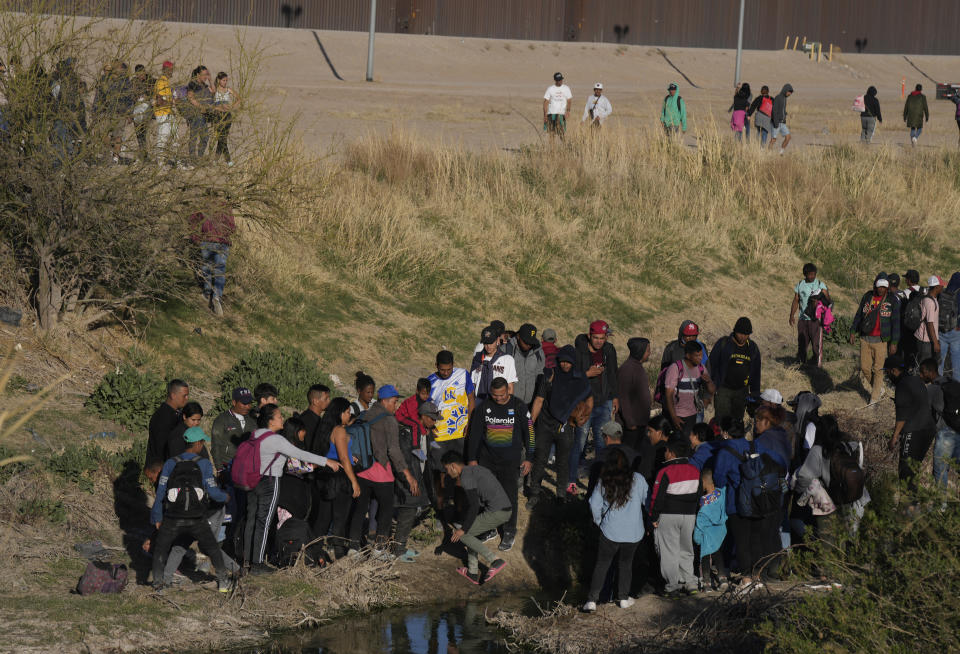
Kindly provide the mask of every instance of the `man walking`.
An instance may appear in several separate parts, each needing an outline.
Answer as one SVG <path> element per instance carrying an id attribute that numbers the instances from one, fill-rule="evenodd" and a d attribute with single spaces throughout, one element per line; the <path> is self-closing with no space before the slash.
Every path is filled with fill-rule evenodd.
<path id="1" fill-rule="evenodd" d="M 181 420 L 181 411 L 189 400 L 189 386 L 184 380 L 174 379 L 167 384 L 167 398 L 156 410 L 150 420 L 148 428 L 148 439 L 145 465 L 145 469 L 156 463 L 164 464 L 166 458 L 164 454 L 166 444 L 171 433 Z"/>
<path id="2" fill-rule="evenodd" d="M 736 423 L 742 424 L 748 394 L 756 396 L 760 395 L 761 379 L 761 355 L 757 346 L 750 337 L 752 333 L 752 324 L 748 317 L 739 317 L 731 334 L 723 337 L 716 342 L 710 354 L 710 370 L 716 387 L 715 404 L 715 414 L 718 424 L 728 415 Z"/>
<path id="3" fill-rule="evenodd" d="M 663 101 L 660 120 L 667 135 L 675 135 L 679 134 L 681 130 L 685 133 L 687 129 L 687 114 L 685 102 L 678 94 L 678 86 L 675 82 L 671 82 L 668 87 L 668 92 Z"/>
<path id="4" fill-rule="evenodd" d="M 594 86 L 593 95 L 587 99 L 583 116 L 581 122 L 588 122 L 593 128 L 600 128 L 608 116 L 612 114 L 612 106 L 608 99 L 603 93 L 603 83 L 597 82 Z"/>
<path id="5" fill-rule="evenodd" d="M 628 340 L 627 344 L 629 356 L 620 367 L 617 374 L 618 382 L 619 414 L 624 427 L 623 442 L 635 450 L 645 433 L 650 417 L 652 401 L 648 374 L 644 366 L 650 357 L 649 339 L 636 337 Z"/>
<path id="6" fill-rule="evenodd" d="M 540 342 L 537 338 L 537 330 L 534 325 L 526 323 L 521 325 L 516 334 L 506 345 L 506 352 L 513 357 L 517 380 L 514 385 L 513 394 L 528 407 L 532 404 L 538 379 L 544 374 L 545 358 Z"/>
<path id="7" fill-rule="evenodd" d="M 230 204 L 224 198 L 214 201 L 214 206 L 208 209 L 207 213 L 197 212 L 191 215 L 189 220 L 192 228 L 191 240 L 200 246 L 202 263 L 201 274 L 204 286 L 203 295 L 213 313 L 219 317 L 223 316 L 222 298 L 225 285 L 226 264 L 232 244 L 231 237 L 236 232 L 236 225 Z"/>
<path id="8" fill-rule="evenodd" d="M 940 318 L 940 308 L 938 298 L 943 290 L 943 281 L 935 275 L 928 278 L 928 293 L 921 298 L 921 324 L 914 333 L 916 344 L 915 360 L 908 362 L 912 369 L 916 369 L 920 362 L 936 355 L 938 359 L 941 351 L 939 336 Z"/>
<path id="9" fill-rule="evenodd" d="M 939 328 L 939 336 L 941 344 L 939 372 L 944 375 L 949 375 L 952 379 L 960 381 L 960 305 L 958 305 L 958 293 L 960 293 L 960 272 L 955 272 L 951 277 L 945 289 L 938 297 L 940 323 Z M 949 367 L 947 360 L 949 356 Z"/>
<path id="10" fill-rule="evenodd" d="M 771 119 L 773 130 L 770 141 L 769 148 L 773 148 L 779 136 L 783 136 L 783 140 L 779 152 L 782 156 L 791 139 L 790 131 L 786 124 L 787 114 L 786 108 L 787 100 L 792 94 L 794 90 L 790 83 L 783 85 L 781 92 L 774 98 Z"/>
<path id="11" fill-rule="evenodd" d="M 852 323 L 849 341 L 852 345 L 857 335 L 861 337 L 860 358 L 864 382 L 870 391 L 870 405 L 879 401 L 884 393 L 882 362 L 886 356 L 895 354 L 900 340 L 900 306 L 898 300 L 888 293 L 889 283 L 885 273 L 880 272 L 876 277 L 873 290 L 867 293 L 862 297 Z"/>
<path id="12" fill-rule="evenodd" d="M 618 369 L 616 349 L 608 340 L 610 330 L 606 321 L 596 320 L 589 325 L 589 334 L 579 334 L 575 340 L 575 347 L 577 355 L 576 368 L 583 373 L 590 381 L 593 400 L 593 409 L 589 420 L 582 428 L 578 426 L 570 463 L 570 485 L 577 483 L 580 460 L 592 430 L 597 456 L 603 449 L 601 429 L 619 410 L 617 373 Z"/>
<path id="13" fill-rule="evenodd" d="M 694 425 L 698 420 L 698 414 L 702 414 L 704 406 L 717 390 L 705 368 L 700 362 L 701 352 L 698 342 L 690 342 L 686 344 L 684 358 L 670 365 L 667 370 L 664 381 L 665 409 L 674 426 L 685 438 L 689 437 Z M 706 400 L 701 399 L 701 387 L 706 387 Z"/>
<path id="14" fill-rule="evenodd" d="M 505 352 L 501 346 L 499 333 L 491 326 L 482 329 L 481 338 L 482 350 L 474 355 L 470 372 L 477 399 L 483 400 L 489 397 L 491 381 L 497 377 L 503 377 L 508 382 L 510 394 L 514 393 L 514 384 L 518 381 L 514 357 Z"/>
<path id="15" fill-rule="evenodd" d="M 551 134 L 563 139 L 571 108 L 572 93 L 569 87 L 565 85 L 563 75 L 558 71 L 554 76 L 554 84 L 546 89 L 543 101 L 543 110 L 544 130 Z"/>
<path id="16" fill-rule="evenodd" d="M 923 129 L 924 122 L 929 122 L 929 110 L 926 98 L 922 91 L 922 84 L 917 84 L 914 91 L 910 93 L 905 102 L 903 113 L 903 118 L 905 123 L 909 130 L 911 145 L 915 147 Z"/>
<path id="17" fill-rule="evenodd" d="M 883 369 L 895 388 L 895 428 L 889 444 L 891 450 L 899 450 L 899 477 L 902 482 L 906 482 L 908 491 L 914 493 L 917 489 L 916 477 L 920 466 L 936 435 L 936 429 L 929 395 L 921 378 L 910 374 L 901 355 L 894 354 L 885 359 Z"/>
<path id="18" fill-rule="evenodd" d="M 807 349 L 812 346 L 812 359 L 808 360 L 818 368 L 822 363 L 822 327 L 816 316 L 816 309 L 815 305 L 817 298 L 826 304 L 830 304 L 830 299 L 826 284 L 817 278 L 817 266 L 812 263 L 806 263 L 803 267 L 803 278 L 795 287 L 795 295 L 790 313 L 789 324 L 792 326 L 797 325 L 798 337 L 798 362 L 802 365 L 808 364 Z M 795 322 L 798 309 L 800 313 L 799 323 Z M 811 309 L 811 297 L 813 301 L 814 305 Z"/>

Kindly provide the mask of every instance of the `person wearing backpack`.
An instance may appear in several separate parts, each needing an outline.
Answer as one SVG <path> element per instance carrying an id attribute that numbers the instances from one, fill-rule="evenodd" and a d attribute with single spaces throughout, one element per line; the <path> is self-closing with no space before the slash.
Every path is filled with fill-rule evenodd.
<path id="1" fill-rule="evenodd" d="M 268 538 L 279 494 L 279 481 L 284 471 L 287 458 L 293 457 L 303 462 L 327 467 L 336 472 L 342 466 L 337 462 L 296 447 L 280 434 L 285 420 L 278 406 L 274 404 L 266 404 L 260 408 L 257 418 L 257 428 L 248 440 L 239 445 L 231 470 L 231 474 L 236 486 L 246 487 L 246 520 L 244 534 L 244 564 L 250 566 L 251 574 L 259 574 L 271 571 L 264 563 Z"/>
<path id="2" fill-rule="evenodd" d="M 660 121 L 667 135 L 677 135 L 682 131 L 684 134 L 687 130 L 687 113 L 685 101 L 679 96 L 677 83 L 671 82 L 668 87 L 668 94 L 664 97 L 660 119 Z"/>
<path id="3" fill-rule="evenodd" d="M 863 97 L 864 107 L 861 113 L 861 141 L 868 144 L 871 143 L 877 124 L 882 122 L 882 116 L 879 102 L 876 97 L 878 92 L 877 88 L 871 85 L 867 90 Z"/>
<path id="4" fill-rule="evenodd" d="M 685 356 L 685 345 L 689 342 L 696 342 L 701 345 L 702 354 L 700 363 L 709 370 L 709 357 L 707 347 L 699 339 L 700 331 L 698 325 L 694 322 L 690 320 L 684 320 L 679 327 L 677 339 L 668 343 L 664 349 L 661 361 L 660 369 L 661 371 L 669 365 L 678 361 Z"/>
<path id="5" fill-rule="evenodd" d="M 158 480 L 157 493 L 151 512 L 151 521 L 158 531 L 153 543 L 153 584 L 156 591 L 162 591 L 164 587 L 163 574 L 169 552 L 175 540 L 181 537 L 187 537 L 197 541 L 200 548 L 211 560 L 216 570 L 219 592 L 227 593 L 231 588 L 222 552 L 205 516 L 210 500 L 222 503 L 227 502 L 228 496 L 217 484 L 210 461 L 199 457 L 199 453 L 209 438 L 200 427 L 190 427 L 184 434 L 184 440 L 188 445 L 184 453 L 169 459 L 163 465 Z"/>
<path id="6" fill-rule="evenodd" d="M 598 456 L 603 447 L 601 430 L 604 424 L 614 418 L 619 409 L 618 362 L 616 348 L 608 341 L 612 331 L 606 321 L 596 320 L 589 324 L 589 334 L 580 334 L 575 338 L 574 345 L 576 356 L 575 367 L 587 377 L 592 389 L 593 407 L 588 421 L 582 426 L 576 428 L 570 464 L 570 483 L 575 485 L 579 476 L 579 468 L 590 433 L 593 433 L 595 452 Z"/>
<path id="7" fill-rule="evenodd" d="M 769 136 L 773 130 L 771 118 L 773 107 L 773 99 L 769 94 L 769 87 L 766 85 L 762 85 L 760 93 L 754 100 L 747 112 L 747 117 L 755 116 L 755 120 L 754 125 L 760 137 L 762 149 L 766 144 Z"/>
<path id="8" fill-rule="evenodd" d="M 334 553 L 337 558 L 345 556 L 349 547 L 348 524 L 354 501 L 360 494 L 359 481 L 354 471 L 353 464 L 357 460 L 351 436 L 346 427 L 354 420 L 350 400 L 344 397 L 338 397 L 331 400 L 317 427 L 311 447 L 312 453 L 325 455 L 328 459 L 339 462 L 342 468 L 334 472 L 324 469 L 314 471 L 314 497 L 318 498 L 310 516 L 311 528 L 314 533 L 331 537 Z"/>
<path id="9" fill-rule="evenodd" d="M 936 427 L 929 395 L 920 377 L 910 374 L 906 368 L 906 363 L 901 355 L 894 354 L 886 358 L 883 369 L 895 388 L 895 425 L 893 434 L 889 444 L 890 450 L 899 450 L 899 479 L 906 484 L 908 492 L 912 494 L 916 492 L 918 484 L 916 477 L 920 466 L 936 435 Z"/>
<path id="10" fill-rule="evenodd" d="M 827 304 L 831 303 L 827 285 L 817 278 L 817 266 L 812 263 L 805 263 L 802 270 L 803 278 L 794 288 L 795 293 L 790 312 L 789 322 L 790 326 L 797 325 L 798 341 L 798 361 L 802 366 L 811 361 L 814 366 L 819 367 L 822 362 L 822 328 L 814 310 L 813 314 L 809 310 L 810 298 L 818 296 Z M 812 358 L 808 359 L 807 353 L 808 348 L 812 348 Z M 795 319 L 798 309 L 800 310 L 799 322 Z"/>
<path id="11" fill-rule="evenodd" d="M 900 327 L 900 304 L 892 294 L 888 293 L 889 283 L 886 274 L 882 272 L 875 277 L 872 291 L 865 293 L 859 302 L 857 311 L 852 321 L 849 342 L 853 344 L 858 334 L 861 340 L 860 353 L 861 371 L 866 389 L 870 394 L 870 406 L 880 400 L 885 392 L 882 363 L 885 357 L 896 353 L 901 334 Z"/>
<path id="12" fill-rule="evenodd" d="M 686 343 L 684 358 L 671 365 L 665 370 L 663 396 L 663 406 L 672 421 L 675 428 L 683 437 L 689 437 L 691 431 L 716 391 L 716 387 L 701 362 L 702 352 L 699 342 L 694 341 Z M 701 400 L 702 389 L 707 390 L 705 399 Z"/>
<path id="13" fill-rule="evenodd" d="M 719 421 L 725 416 L 730 416 L 736 421 L 742 422 L 746 407 L 748 394 L 756 396 L 760 395 L 761 380 L 761 355 L 759 349 L 750 337 L 752 333 L 752 324 L 748 317 L 739 317 L 731 334 L 720 338 L 715 344 L 710 354 L 709 368 L 716 387 L 716 394 L 714 399 L 715 415 Z"/>
<path id="14" fill-rule="evenodd" d="M 920 362 L 919 373 L 927 388 L 936 425 L 937 432 L 934 444 L 933 475 L 936 482 L 942 489 L 947 490 L 950 467 L 960 467 L 960 382 L 939 374 L 936 359 L 930 358 Z"/>
<path id="15" fill-rule="evenodd" d="M 665 463 L 658 473 L 651 492 L 650 516 L 654 532 L 657 551 L 660 557 L 661 573 L 666 583 L 664 590 L 668 597 L 683 593 L 693 593 L 698 591 L 698 579 L 694 571 L 694 548 L 693 537 L 701 488 L 699 469 L 689 462 L 690 447 L 688 441 L 681 437 L 668 442 L 665 449 Z"/>
<path id="16" fill-rule="evenodd" d="M 938 359 L 941 351 L 939 336 L 940 316 L 940 307 L 938 299 L 943 289 L 943 281 L 935 275 L 928 279 L 928 293 L 920 298 L 921 316 L 921 324 L 915 329 L 914 336 L 916 343 L 916 349 L 913 360 L 909 362 L 912 369 L 916 369 L 920 362 L 935 355 Z"/>
<path id="17" fill-rule="evenodd" d="M 736 545 L 738 565 L 743 576 L 740 587 L 744 592 L 752 589 L 759 562 L 782 548 L 779 531 L 782 518 L 782 480 L 786 475 L 790 458 L 789 438 L 780 425 L 785 418 L 785 410 L 781 407 L 762 406 L 757 410 L 754 420 L 754 436 L 727 440 L 717 452 L 714 474 L 716 488 L 725 488 L 729 531 L 733 536 Z"/>
<path id="18" fill-rule="evenodd" d="M 939 370 L 940 374 L 947 375 L 960 382 L 960 272 L 955 272 L 938 298 L 939 312 L 939 338 L 941 346 Z"/>

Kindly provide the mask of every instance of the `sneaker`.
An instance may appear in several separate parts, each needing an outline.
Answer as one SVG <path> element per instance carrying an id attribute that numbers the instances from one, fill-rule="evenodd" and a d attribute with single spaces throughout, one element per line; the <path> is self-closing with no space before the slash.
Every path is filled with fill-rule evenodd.
<path id="1" fill-rule="evenodd" d="M 619 605 L 621 609 L 626 609 L 632 607 L 635 603 L 635 599 L 628 597 L 628 598 L 620 600 Z"/>
<path id="2" fill-rule="evenodd" d="M 217 297 L 212 297 L 211 304 L 213 312 L 216 316 L 221 317 L 223 316 L 223 309 L 221 299 Z"/>
<path id="3" fill-rule="evenodd" d="M 359 558 L 361 554 L 359 550 L 354 548 L 350 548 L 347 552 L 347 557 L 354 559 L 355 559 Z"/>
<path id="4" fill-rule="evenodd" d="M 457 573 L 464 577 L 470 582 L 475 585 L 480 585 L 479 573 L 472 573 L 468 571 L 466 567 L 460 567 L 456 569 Z"/>
<path id="5" fill-rule="evenodd" d="M 416 550 L 408 549 L 397 558 L 402 562 L 407 563 L 414 563 L 419 553 Z"/>
<path id="6" fill-rule="evenodd" d="M 263 563 L 258 564 L 252 564 L 248 573 L 252 576 L 258 576 L 262 575 L 271 574 L 275 571 L 275 569 Z"/>
<path id="7" fill-rule="evenodd" d="M 234 166 L 234 162 L 232 161 L 228 161 L 227 164 L 228 167 L 232 167 Z"/>
<path id="8" fill-rule="evenodd" d="M 219 593 L 229 593 L 233 588 L 233 583 L 228 578 L 223 580 L 219 580 L 217 587 Z"/>
<path id="9" fill-rule="evenodd" d="M 374 550 L 373 554 L 373 558 L 380 561 L 389 562 L 395 561 L 398 557 L 390 552 L 385 550 Z"/>
<path id="10" fill-rule="evenodd" d="M 496 530 L 490 530 L 483 533 L 478 536 L 478 540 L 482 542 L 488 542 L 496 538 L 498 534 Z"/>
<path id="11" fill-rule="evenodd" d="M 911 137 L 911 143 L 914 147 L 916 145 L 917 141 L 917 137 Z"/>
<path id="12" fill-rule="evenodd" d="M 153 587 L 153 592 L 157 594 L 163 594 L 164 589 L 168 587 L 161 583 L 159 584 L 154 584 Z"/>
<path id="13" fill-rule="evenodd" d="M 596 602 L 588 601 L 583 606 L 581 610 L 586 613 L 591 613 L 596 612 L 597 608 Z"/>
<path id="14" fill-rule="evenodd" d="M 511 550 L 514 544 L 515 540 L 515 533 L 506 532 L 501 539 L 498 549 L 505 552 Z"/>
<path id="15" fill-rule="evenodd" d="M 491 564 L 487 572 L 485 579 L 488 582 L 502 570 L 507 564 L 504 560 L 500 559 L 495 559 Z"/>
<path id="16" fill-rule="evenodd" d="M 169 584 L 164 585 L 180 585 L 188 581 L 188 577 L 182 573 L 178 570 L 174 572 L 174 573 Z"/>

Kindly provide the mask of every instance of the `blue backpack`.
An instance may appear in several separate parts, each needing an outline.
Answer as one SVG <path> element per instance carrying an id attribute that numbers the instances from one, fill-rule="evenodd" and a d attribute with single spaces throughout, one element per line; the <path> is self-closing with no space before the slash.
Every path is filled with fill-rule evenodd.
<path id="1" fill-rule="evenodd" d="M 358 415 L 355 422 L 345 428 L 351 440 L 353 455 L 359 459 L 353 466 L 354 471 L 359 472 L 367 469 L 375 462 L 370 437 L 372 425 L 391 414 L 385 413 L 370 420 L 366 418 L 368 412 L 364 411 Z"/>
<path id="2" fill-rule="evenodd" d="M 780 510 L 782 506 L 783 487 L 782 482 L 786 472 L 785 468 L 781 466 L 767 453 L 757 454 L 755 441 L 750 441 L 750 448 L 747 454 L 741 454 L 728 446 L 724 448 L 739 459 L 740 484 L 735 497 L 738 516 L 756 518 L 763 517 Z"/>

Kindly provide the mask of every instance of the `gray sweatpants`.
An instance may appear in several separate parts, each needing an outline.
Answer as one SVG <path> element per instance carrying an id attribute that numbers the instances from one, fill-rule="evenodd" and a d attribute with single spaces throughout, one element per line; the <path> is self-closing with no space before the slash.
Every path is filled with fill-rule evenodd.
<path id="1" fill-rule="evenodd" d="M 475 574 L 479 572 L 478 556 L 484 558 L 489 565 L 498 557 L 476 537 L 483 533 L 497 528 L 510 520 L 512 513 L 511 509 L 497 511 L 481 512 L 476 518 L 468 531 L 461 537 L 460 542 L 466 547 L 468 563 L 467 567 L 469 572 Z"/>
<path id="2" fill-rule="evenodd" d="M 669 593 L 683 589 L 697 590 L 697 578 L 694 572 L 694 553 L 693 534 L 697 515 L 661 514 L 654 534 L 656 547 L 660 557 L 661 573 L 666 582 L 665 591 Z"/>

